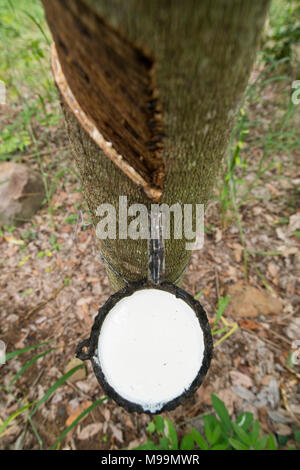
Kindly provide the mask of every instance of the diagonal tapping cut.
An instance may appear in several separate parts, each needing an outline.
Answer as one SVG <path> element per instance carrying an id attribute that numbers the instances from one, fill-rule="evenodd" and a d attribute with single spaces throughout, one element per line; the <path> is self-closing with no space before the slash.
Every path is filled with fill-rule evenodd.
<path id="1" fill-rule="evenodd" d="M 164 135 L 162 121 L 162 111 L 155 82 L 155 62 L 153 57 L 147 52 L 133 44 L 80 1 L 43 0 L 44 6 L 55 44 L 52 50 L 52 65 L 56 83 L 62 96 L 84 129 L 111 160 L 133 181 L 142 188 L 151 200 L 158 201 L 162 193 L 164 170 L 162 154 Z"/>

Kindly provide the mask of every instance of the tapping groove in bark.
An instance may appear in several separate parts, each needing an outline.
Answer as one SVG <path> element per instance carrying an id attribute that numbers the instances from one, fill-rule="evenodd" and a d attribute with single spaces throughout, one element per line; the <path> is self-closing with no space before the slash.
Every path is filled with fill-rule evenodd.
<path id="1" fill-rule="evenodd" d="M 147 196 L 157 202 L 161 194 L 164 167 L 161 155 L 163 132 L 161 109 L 155 84 L 155 61 L 149 53 L 130 42 L 118 31 L 113 28 L 80 1 L 64 0 L 52 0 L 44 3 L 49 24 L 57 47 L 52 50 L 52 62 L 55 80 L 63 97 L 84 128 L 109 158 L 137 184 L 143 187 Z"/>
<path id="2" fill-rule="evenodd" d="M 150 0 L 44 0 L 44 5 L 66 81 L 79 102 L 78 90 L 73 82 L 79 83 L 82 88 L 99 89 L 107 101 L 102 120 L 112 119 L 112 111 L 126 102 L 127 121 L 140 140 L 125 126 L 116 130 L 119 135 L 127 136 L 122 144 L 113 134 L 104 134 L 106 128 L 97 128 L 105 140 L 111 142 L 113 147 L 147 183 L 153 189 L 162 189 L 146 179 L 150 173 L 137 166 L 138 159 L 130 159 L 129 154 L 119 151 L 117 145 L 126 145 L 125 151 L 140 149 L 139 145 L 149 141 L 145 125 L 149 115 L 138 103 L 145 103 L 143 93 L 135 95 L 132 100 L 125 96 L 123 84 L 128 84 L 128 77 L 134 76 L 137 71 L 141 81 L 150 76 L 154 81 L 153 68 L 155 63 L 155 84 L 149 85 L 151 89 L 157 90 L 162 116 L 157 116 L 159 122 L 162 118 L 164 136 L 160 133 L 161 127 L 155 131 L 159 147 L 158 155 L 149 150 L 147 166 L 158 165 L 158 174 L 163 175 L 163 189 L 159 203 L 174 204 L 206 204 L 211 192 L 231 135 L 235 116 L 245 89 L 255 57 L 269 2 L 264 0 Z M 92 138 L 62 93 L 61 96 L 68 132 L 81 178 L 83 190 L 95 227 L 99 219 L 95 213 L 100 203 L 110 203 L 119 211 L 119 195 L 127 195 L 128 204 L 143 203 L 149 208 L 154 199 L 149 198 L 141 188 L 107 157 L 107 150 Z M 100 249 L 110 264 L 130 282 L 147 277 L 147 240 L 118 239 L 99 240 Z M 186 250 L 186 239 L 173 239 L 171 226 L 171 239 L 165 241 L 165 281 L 174 282 L 187 264 L 191 253 Z M 108 38 L 112 48 L 116 47 L 114 33 L 102 40 L 95 25 L 102 31 L 117 32 L 128 57 L 128 64 L 135 64 L 137 68 L 122 69 L 117 67 L 114 55 L 105 53 Z M 95 66 L 94 53 L 102 48 L 106 74 L 112 67 L 113 81 L 106 89 L 107 76 Z M 91 116 L 94 105 L 90 97 L 82 94 L 80 104 L 86 115 Z M 125 283 L 107 266 L 108 274 L 113 288 L 119 289 Z M 139 49 L 150 60 L 146 63 L 132 60 L 132 51 Z M 67 44 L 71 45 L 68 57 L 63 51 L 62 41 Z M 77 57 L 78 66 L 70 65 L 72 57 Z M 92 60 L 86 62 L 87 50 Z M 145 52 L 145 46 L 151 50 L 151 54 Z M 163 164 L 157 164 L 159 155 Z M 157 173 L 151 166 L 152 175 Z M 70 59 L 63 62 L 62 56 Z M 111 124 L 110 132 L 115 129 Z"/>

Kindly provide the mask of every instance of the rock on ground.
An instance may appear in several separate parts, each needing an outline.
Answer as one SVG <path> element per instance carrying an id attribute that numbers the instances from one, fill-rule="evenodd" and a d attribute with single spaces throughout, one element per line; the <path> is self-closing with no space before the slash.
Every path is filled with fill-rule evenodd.
<path id="1" fill-rule="evenodd" d="M 234 318 L 245 317 L 256 317 L 260 315 L 276 315 L 280 314 L 283 306 L 281 300 L 272 296 L 269 292 L 260 290 L 256 287 L 248 285 L 237 284 L 229 287 L 228 292 L 230 296 L 230 304 L 229 308 L 231 313 Z"/>
<path id="2" fill-rule="evenodd" d="M 25 165 L 11 162 L 2 162 L 0 165 L 0 222 L 7 224 L 16 224 L 28 221 L 37 211 L 40 207 L 45 196 L 45 192 L 42 177 L 38 172 L 29 168 Z"/>

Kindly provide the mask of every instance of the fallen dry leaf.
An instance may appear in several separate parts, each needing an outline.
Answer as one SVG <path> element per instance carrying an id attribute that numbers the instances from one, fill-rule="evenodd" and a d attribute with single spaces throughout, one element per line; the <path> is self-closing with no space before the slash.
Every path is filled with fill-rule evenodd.
<path id="1" fill-rule="evenodd" d="M 261 325 L 254 321 L 250 319 L 246 319 L 240 319 L 239 321 L 239 325 L 244 328 L 250 330 L 260 329 L 261 327 Z"/>
<path id="2" fill-rule="evenodd" d="M 102 427 L 102 423 L 93 423 L 86 426 L 86 427 L 81 430 L 78 429 L 77 436 L 79 440 L 84 440 L 88 439 L 97 434 L 101 431 Z"/>
<path id="3" fill-rule="evenodd" d="M 211 395 L 214 391 L 214 387 L 211 385 L 206 385 L 208 386 L 203 386 L 198 389 L 196 393 L 197 393 L 202 404 L 211 405 Z"/>
<path id="4" fill-rule="evenodd" d="M 73 383 L 82 380 L 86 377 L 86 367 L 84 366 L 79 369 L 69 377 L 68 381 L 71 383 Z M 84 364 L 81 360 L 77 358 L 73 358 L 66 366 L 65 369 L 65 373 L 69 372 L 69 371 L 77 366 Z"/>
<path id="5" fill-rule="evenodd" d="M 104 408 L 103 410 L 102 408 L 102 413 L 105 419 L 105 421 L 109 422 L 110 420 L 111 415 L 110 411 L 106 408 Z"/>
<path id="6" fill-rule="evenodd" d="M 285 424 L 279 423 L 273 423 L 273 427 L 276 433 L 282 436 L 288 436 L 292 434 L 292 431 L 290 427 Z"/>
<path id="7" fill-rule="evenodd" d="M 121 430 L 111 423 L 110 424 L 110 428 L 114 436 L 119 442 L 123 443 L 124 441 L 123 436 L 123 432 Z"/>
<path id="8" fill-rule="evenodd" d="M 233 386 L 241 386 L 247 388 L 249 388 L 253 386 L 253 382 L 251 378 L 247 375 L 235 370 L 233 370 L 229 372 L 229 373 L 232 383 Z"/>
<path id="9" fill-rule="evenodd" d="M 20 240 L 15 238 L 11 236 L 4 236 L 5 241 L 8 243 L 10 243 L 16 245 L 23 245 L 21 246 L 25 245 L 25 244 L 24 240 Z"/>
<path id="10" fill-rule="evenodd" d="M 274 262 L 270 262 L 268 265 L 268 271 L 271 275 L 272 277 L 276 277 L 278 272 L 278 269 L 275 263 Z"/>
<path id="11" fill-rule="evenodd" d="M 222 232 L 219 228 L 215 228 L 215 242 L 218 243 L 222 240 Z"/>
<path id="12" fill-rule="evenodd" d="M 230 388 L 226 388 L 226 389 L 219 390 L 218 395 L 218 396 L 225 404 L 230 414 L 232 414 L 236 403 L 242 402 L 240 401 L 242 400 L 238 397 L 236 395 Z"/>
<path id="13" fill-rule="evenodd" d="M 243 248 L 240 244 L 236 243 L 234 243 L 233 246 L 234 252 L 234 256 L 237 262 L 240 262 L 242 258 Z"/>
<path id="14" fill-rule="evenodd" d="M 65 424 L 67 428 L 86 408 L 88 408 L 92 403 L 92 402 L 88 400 L 86 400 L 78 406 L 72 409 L 72 407 L 67 407 L 67 409 L 69 416 L 66 421 Z M 85 415 L 81 420 L 82 421 L 89 415 Z"/>
<path id="15" fill-rule="evenodd" d="M 290 216 L 289 222 L 289 226 L 288 229 L 290 233 L 291 233 L 299 229 L 300 229 L 300 211 Z"/>

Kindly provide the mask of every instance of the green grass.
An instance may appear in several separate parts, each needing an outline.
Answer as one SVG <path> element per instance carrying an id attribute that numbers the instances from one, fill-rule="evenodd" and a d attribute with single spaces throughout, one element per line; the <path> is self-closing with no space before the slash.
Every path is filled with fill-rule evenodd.
<path id="1" fill-rule="evenodd" d="M 5 436 L 6 432 L 16 422 L 23 423 L 25 435 L 30 427 L 37 440 L 40 449 L 44 449 L 44 443 L 34 422 L 34 417 L 37 412 L 74 373 L 80 368 L 84 367 L 84 363 L 80 364 L 61 376 L 54 384 L 50 386 L 39 400 L 28 402 L 27 397 L 27 393 L 23 394 L 19 387 L 19 379 L 26 374 L 30 368 L 36 364 L 38 360 L 51 354 L 57 348 L 48 346 L 55 341 L 53 340 L 32 345 L 6 353 L 6 362 L 10 362 L 16 358 L 32 351 L 38 350 L 38 354 L 36 354 L 25 362 L 6 386 L 0 385 L 3 392 L 13 397 L 18 405 L 18 409 L 0 423 L 0 439 Z M 215 347 L 234 332 L 223 316 L 230 299 L 228 296 L 224 298 L 220 297 L 217 308 L 216 317 L 212 329 L 212 334 L 221 336 L 219 340 L 215 343 Z M 96 407 L 101 405 L 108 398 L 102 397 L 87 408 L 67 427 L 61 433 L 51 447 L 52 450 L 59 449 L 68 432 L 76 426 L 82 418 L 92 411 Z M 174 425 L 168 421 L 171 434 L 175 440 Z M 220 321 L 224 322 L 225 328 L 217 328 Z M 199 299 L 201 292 L 194 297 Z M 163 418 L 157 417 L 156 420 L 160 420 Z M 67 284 L 70 280 L 66 279 Z"/>
<path id="2" fill-rule="evenodd" d="M 44 203 L 48 205 L 52 226 L 54 227 L 54 210 L 50 203 L 59 181 L 71 169 L 65 168 L 59 168 L 53 173 L 53 168 L 57 165 L 56 161 L 45 164 L 43 157 L 54 152 L 49 142 L 53 141 L 53 130 L 62 119 L 62 115 L 50 65 L 50 50 L 51 38 L 45 18 L 41 2 L 37 0 L 0 0 L 0 19 L 1 23 L 0 34 L 0 79 L 6 84 L 7 96 L 6 101 L 8 108 L 5 119 L 0 128 L 0 161 L 7 161 L 12 160 L 22 163 L 24 156 L 33 159 L 43 178 L 46 196 Z M 60 150 L 58 144 L 56 150 Z"/>
<path id="3" fill-rule="evenodd" d="M 36 413 L 69 378 L 80 368 L 85 367 L 83 363 L 78 365 L 63 375 L 51 386 L 48 389 L 40 399 L 32 402 L 28 403 L 26 395 L 22 396 L 17 384 L 21 376 L 41 358 L 50 354 L 57 348 L 53 347 L 45 350 L 34 356 L 26 362 L 14 376 L 8 385 L 0 385 L 0 389 L 5 393 L 12 396 L 18 405 L 18 409 L 10 415 L 3 421 L 0 420 L 0 439 L 5 436 L 6 432 L 10 426 L 13 426 L 16 420 L 20 423 L 22 419 L 24 429 L 18 439 L 23 435 L 23 441 L 30 425 L 32 431 L 36 438 L 40 449 L 44 449 L 44 442 L 38 431 L 33 419 Z M 76 426 L 80 420 L 95 408 L 108 399 L 104 397 L 95 402 L 86 409 L 60 434 L 51 448 L 57 450 L 68 432 Z M 6 362 L 12 361 L 15 357 L 20 356 L 32 350 L 38 349 L 54 341 L 48 341 L 19 349 L 6 354 Z"/>
<path id="4" fill-rule="evenodd" d="M 281 178 L 286 178 L 282 162 L 282 155 L 287 155 L 293 165 L 293 152 L 300 147 L 300 133 L 296 123 L 298 107 L 292 103 L 291 98 L 293 80 L 297 79 L 297 74 L 300 68 L 295 58 L 293 67 L 291 66 L 293 50 L 292 45 L 295 41 L 294 33 L 300 26 L 295 12 L 300 11 L 297 2 L 284 0 L 273 0 L 269 20 L 269 25 L 264 46 L 258 55 L 258 63 L 260 67 L 260 72 L 254 82 L 248 86 L 232 135 L 224 165 L 224 169 L 218 181 L 216 198 L 220 208 L 220 224 L 225 229 L 234 222 L 237 226 L 243 251 L 244 276 L 247 280 L 250 262 L 251 265 L 253 255 L 270 256 L 281 254 L 247 250 L 247 243 L 242 216 L 244 207 L 251 201 L 257 200 L 258 205 L 262 197 L 256 195 L 258 189 Z M 263 104 L 263 98 L 268 86 L 273 83 L 281 86 L 276 97 L 276 107 L 267 115 L 268 123 L 263 112 L 256 113 L 257 107 Z M 253 162 L 253 148 L 261 150 L 259 158 Z M 267 193 L 265 199 L 272 198 Z M 285 43 L 290 40 L 288 48 Z"/>
<path id="5" fill-rule="evenodd" d="M 270 10 L 270 19 L 271 19 L 267 34 L 264 50 L 266 61 L 268 61 L 273 58 L 279 59 L 286 56 L 291 62 L 293 58 L 293 46 L 299 44 L 300 40 L 300 24 L 299 20 L 300 14 L 300 3 L 296 0 L 272 0 Z"/>
<path id="6" fill-rule="evenodd" d="M 62 118 L 57 101 L 57 95 L 50 69 L 50 35 L 46 24 L 42 7 L 40 2 L 36 0 L 18 0 L 18 2 L 7 0 L 0 0 L 0 16 L 1 20 L 0 39 L 1 44 L 0 59 L 0 79 L 6 84 L 7 94 L 7 103 L 13 112 L 13 118 L 11 123 L 7 123 L 1 130 L 0 137 L 0 160 L 6 160 L 18 157 L 20 152 L 34 147 L 35 128 L 43 129 L 43 139 L 47 134 L 47 130 L 51 125 L 55 125 Z"/>
<path id="7" fill-rule="evenodd" d="M 235 421 L 232 420 L 224 403 L 216 396 L 212 395 L 212 402 L 215 413 L 202 415 L 203 433 L 192 427 L 183 435 L 179 438 L 175 425 L 168 419 L 157 414 L 147 427 L 148 438 L 146 444 L 137 448 L 141 450 L 159 449 L 188 450 L 198 449 L 203 450 L 275 450 L 283 446 L 288 449 L 295 449 L 300 443 L 300 432 L 297 428 L 293 430 L 293 436 L 288 437 L 262 433 L 258 420 L 254 419 L 253 414 L 248 412 L 241 413 Z M 21 376 L 41 358 L 50 354 L 57 348 L 53 347 L 40 352 L 28 360 L 15 375 L 7 386 L 0 386 L 4 393 L 10 394 L 18 405 L 18 409 L 12 413 L 4 420 L 0 422 L 0 439 L 5 437 L 6 433 L 15 422 L 22 423 L 22 430 L 16 441 L 17 448 L 21 448 L 26 434 L 30 427 L 42 451 L 45 446 L 43 441 L 34 422 L 35 414 L 79 368 L 84 367 L 84 363 L 80 364 L 61 376 L 44 394 L 40 399 L 28 402 L 27 397 L 22 395 L 16 384 Z M 53 450 L 59 449 L 67 434 L 78 425 L 81 419 L 106 401 L 108 397 L 102 397 L 94 402 L 88 407 L 64 429 L 50 447 Z M 6 361 L 10 361 L 26 353 L 46 346 L 53 341 L 48 341 L 10 352 L 6 356 Z M 213 331 L 221 318 L 229 300 L 227 298 L 220 301 Z M 106 442 L 108 436 L 104 436 L 102 441 Z"/>
<path id="8" fill-rule="evenodd" d="M 291 156 L 293 151 L 298 148 L 300 136 L 294 124 L 297 108 L 290 100 L 291 78 L 287 75 L 282 76 L 276 75 L 280 72 L 280 68 L 285 59 L 272 62 L 272 66 L 266 67 L 253 84 L 249 86 L 232 134 L 225 162 L 225 169 L 219 182 L 218 193 L 218 199 L 221 210 L 221 221 L 223 226 L 232 219 L 232 213 L 241 208 L 251 199 L 255 198 L 252 191 L 266 182 L 266 174 L 272 170 L 272 180 L 282 177 L 282 168 L 280 164 L 280 151 Z M 261 118 L 251 119 L 249 113 L 252 107 L 259 103 L 264 93 L 264 89 L 270 79 L 270 73 L 273 80 L 282 80 L 286 85 L 285 90 L 281 91 L 281 100 L 277 106 L 283 111 L 279 118 L 271 114 L 267 131 L 260 131 L 260 138 L 253 138 L 262 127 L 264 123 Z M 261 148 L 261 155 L 254 169 L 251 165 L 251 152 L 253 148 Z M 249 172 L 255 172 L 250 182 L 245 179 Z"/>

